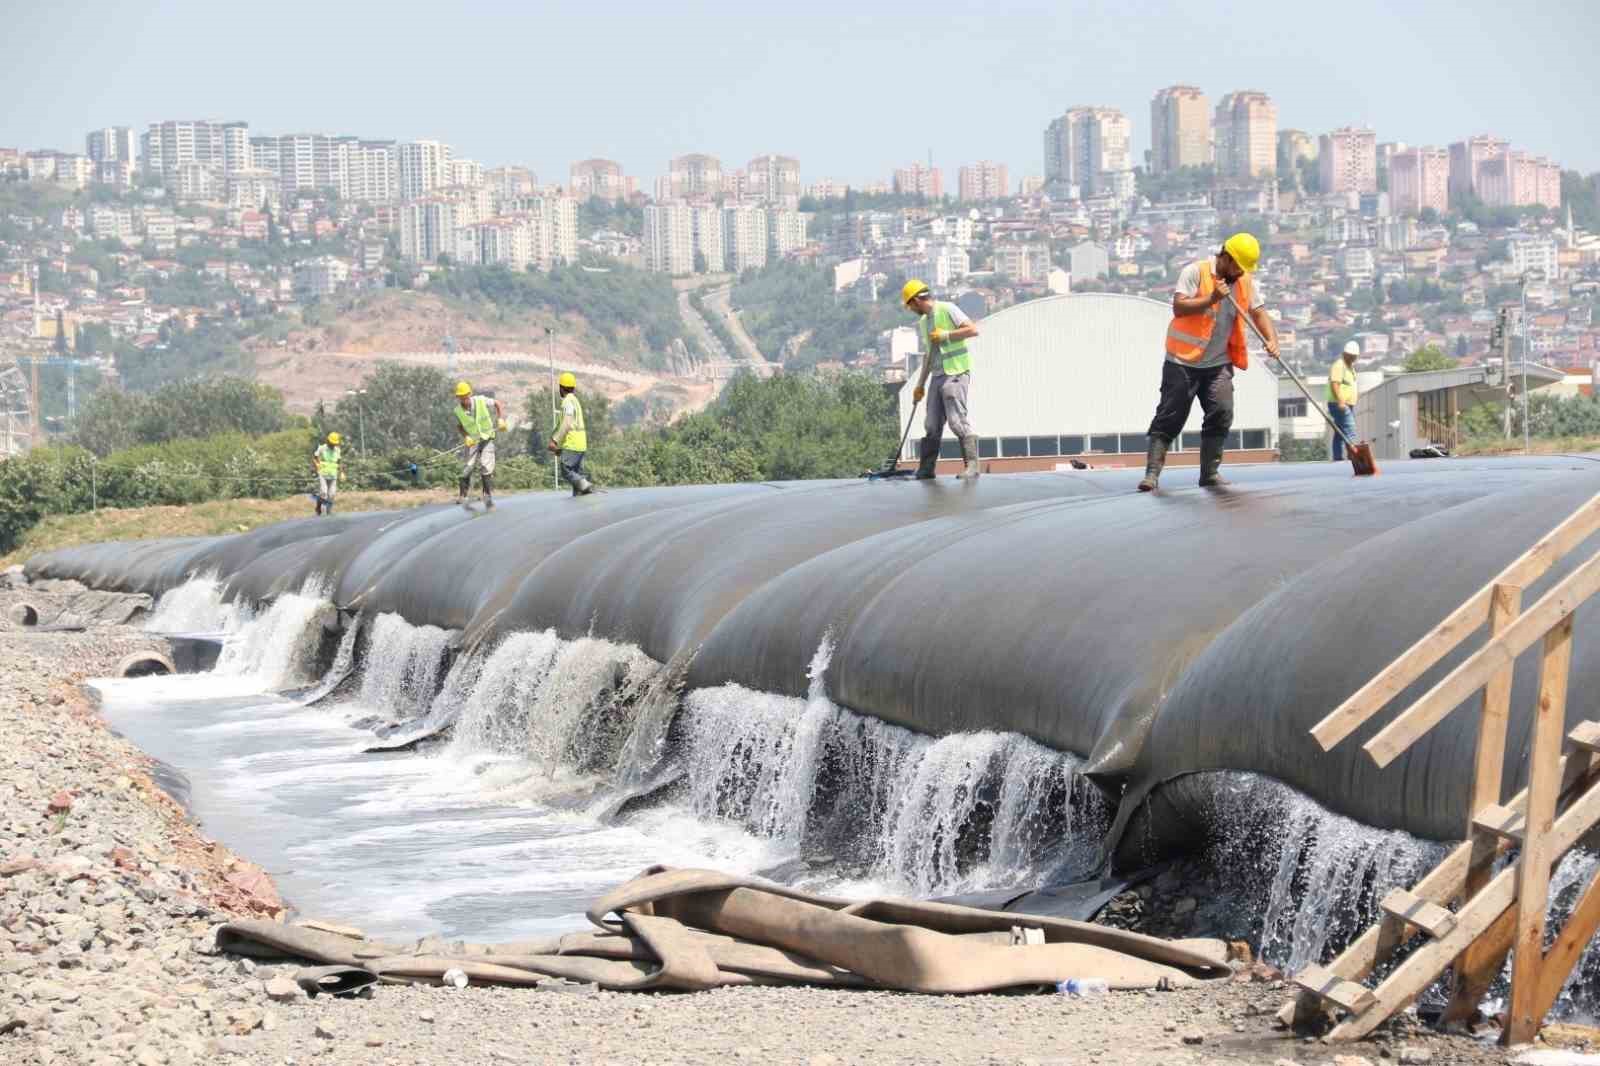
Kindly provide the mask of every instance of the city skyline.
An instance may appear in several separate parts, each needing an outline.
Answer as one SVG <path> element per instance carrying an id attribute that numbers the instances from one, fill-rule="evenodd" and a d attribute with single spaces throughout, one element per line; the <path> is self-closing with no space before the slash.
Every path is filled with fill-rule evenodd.
<path id="1" fill-rule="evenodd" d="M 1143 15 L 1101 14 L 1095 6 L 990 5 L 963 41 L 959 66 L 971 88 L 944 95 L 905 89 L 894 57 L 923 38 L 895 18 L 824 4 L 802 19 L 746 14 L 726 19 L 710 4 L 686 14 L 644 9 L 619 22 L 561 4 L 535 15 L 499 3 L 469 4 L 440 34 L 435 52 L 449 69 L 453 35 L 491 17 L 507 41 L 526 31 L 540 41 L 559 28 L 575 42 L 515 68 L 529 86 L 475 63 L 446 78 L 427 79 L 381 58 L 422 9 L 315 10 L 316 34 L 294 17 L 238 24 L 258 45 L 206 48 L 219 32 L 214 11 L 184 1 L 158 11 L 133 12 L 94 3 L 14 17 L 29 47 L 0 74 L 0 84 L 24 104 L 0 119 L 0 146 L 78 151 L 90 129 L 201 117 L 248 121 L 253 130 L 447 142 L 482 165 L 528 165 L 544 180 L 562 180 L 571 164 L 593 156 L 614 159 L 648 191 L 669 159 L 700 152 L 735 161 L 776 152 L 801 159 L 805 184 L 831 177 L 858 186 L 882 180 L 907 161 L 933 159 L 951 185 L 959 167 L 985 159 L 1005 164 L 1013 179 L 1043 173 L 1038 130 L 1072 106 L 1110 106 L 1129 117 L 1131 162 L 1142 166 L 1151 143 L 1150 99 L 1169 84 L 1194 84 L 1213 101 L 1248 87 L 1268 93 L 1278 110 L 1278 126 L 1318 134 L 1370 125 L 1379 140 L 1441 146 L 1488 130 L 1572 170 L 1600 170 L 1600 118 L 1568 104 L 1581 89 L 1581 60 L 1600 44 L 1598 22 L 1578 4 L 1545 4 L 1508 22 L 1487 4 L 1412 5 L 1401 11 L 1366 5 L 1390 31 L 1381 48 L 1394 64 L 1377 67 L 1360 56 L 1374 47 L 1360 4 L 1333 20 L 1286 12 L 1252 43 L 1221 32 L 1207 37 L 1214 50 L 1199 58 L 1152 28 L 1178 19 L 1205 22 L 1190 5 L 1148 4 Z M 681 44 L 666 84 L 625 57 L 658 48 L 662 39 Z M 1103 22 L 1126 42 L 1117 49 L 1084 40 L 1089 20 Z M 296 68 L 325 78 L 283 79 L 281 48 L 303 56 Z M 178 48 L 187 64 L 172 69 L 150 62 L 153 48 Z M 919 9 L 930 22 L 967 8 L 937 1 Z M 1519 53 L 1530 57 L 1508 77 L 1481 73 Z M 909 93 L 918 121 L 898 122 L 890 108 Z M 362 49 L 341 51 L 341 23 L 361 35 Z M 536 105 L 525 124 L 508 113 L 524 95 Z M 742 45 L 733 63 L 712 54 L 730 38 Z M 839 77 L 855 60 L 875 59 L 862 78 Z M 582 47 L 591 30 L 606 47 Z"/>

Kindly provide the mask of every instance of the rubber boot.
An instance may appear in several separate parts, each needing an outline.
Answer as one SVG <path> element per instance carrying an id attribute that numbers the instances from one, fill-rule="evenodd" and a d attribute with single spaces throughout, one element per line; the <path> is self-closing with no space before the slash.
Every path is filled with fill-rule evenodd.
<path id="1" fill-rule="evenodd" d="M 470 475 L 459 478 L 459 490 L 458 503 L 464 507 L 468 501 L 468 494 L 470 487 Z"/>
<path id="2" fill-rule="evenodd" d="M 1200 476 L 1198 484 L 1203 487 L 1221 486 L 1231 483 L 1223 477 L 1218 472 L 1223 456 L 1226 440 L 1222 437 L 1202 437 L 1201 446 Z"/>
<path id="3" fill-rule="evenodd" d="M 493 482 L 492 475 L 482 475 L 483 498 L 485 510 L 489 510 L 494 508 L 493 491 Z"/>
<path id="4" fill-rule="evenodd" d="M 1159 486 L 1159 478 L 1164 468 L 1170 444 L 1166 439 L 1158 436 L 1152 436 L 1149 441 L 1147 451 L 1147 460 L 1144 477 L 1138 484 L 1138 491 L 1143 492 L 1155 492 Z"/>
<path id="5" fill-rule="evenodd" d="M 588 479 L 580 474 L 576 483 L 573 488 L 573 492 L 574 496 L 588 495 L 594 492 L 594 486 Z"/>
<path id="6" fill-rule="evenodd" d="M 321 516 L 323 512 L 323 499 L 318 495 L 315 499 L 315 513 L 317 516 Z"/>
<path id="7" fill-rule="evenodd" d="M 935 465 L 937 461 L 939 452 L 939 439 L 925 436 L 921 441 L 919 447 L 919 463 L 916 471 L 915 478 L 921 480 L 931 479 L 935 477 Z"/>
<path id="8" fill-rule="evenodd" d="M 325 514 L 331 516 L 334 512 L 334 508 L 335 504 L 334 500 L 330 499 L 325 502 Z"/>
<path id="9" fill-rule="evenodd" d="M 978 438 L 974 435 L 969 435 L 961 438 L 961 448 L 964 465 L 962 470 L 957 476 L 960 480 L 974 481 L 980 476 Z"/>

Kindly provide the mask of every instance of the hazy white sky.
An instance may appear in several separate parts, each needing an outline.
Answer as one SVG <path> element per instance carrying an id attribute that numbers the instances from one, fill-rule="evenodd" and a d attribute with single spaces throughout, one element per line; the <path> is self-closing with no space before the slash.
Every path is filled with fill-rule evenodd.
<path id="1" fill-rule="evenodd" d="M 0 24 L 6 27 L 0 71 L 0 147 L 82 149 L 86 129 L 180 118 L 245 119 L 260 133 L 325 132 L 375 138 L 438 138 L 487 165 L 516 162 L 534 167 L 542 180 L 563 180 L 570 162 L 590 156 L 615 157 L 646 189 L 671 155 L 704 150 L 734 167 L 765 151 L 796 155 L 806 182 L 829 176 L 860 182 L 885 178 L 892 167 L 928 156 L 948 170 L 981 157 L 1004 161 L 1015 177 L 1042 171 L 1041 132 L 1051 116 L 1080 103 L 1120 106 L 1132 119 L 1136 162 L 1149 145 L 1149 100 L 1156 88 L 1175 83 L 1197 84 L 1214 100 L 1234 88 L 1262 88 L 1278 101 L 1280 126 L 1320 133 L 1345 124 L 1371 125 L 1381 140 L 1443 145 L 1475 132 L 1494 132 L 1571 168 L 1600 171 L 1600 1 L 1346 0 L 1342 3 L 1068 2 L 766 3 L 517 2 L 510 0 L 417 3 L 173 0 L 145 4 L 0 0 Z"/>

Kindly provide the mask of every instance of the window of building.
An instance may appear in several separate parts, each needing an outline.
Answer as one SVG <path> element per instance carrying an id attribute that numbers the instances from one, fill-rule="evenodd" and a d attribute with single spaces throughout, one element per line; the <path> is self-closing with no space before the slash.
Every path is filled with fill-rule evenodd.
<path id="1" fill-rule="evenodd" d="M 1198 450 L 1201 445 L 1201 434 L 1198 432 L 1183 432 L 1180 438 L 1180 446 L 1179 450 Z"/>
<path id="2" fill-rule="evenodd" d="M 980 438 L 979 443 L 979 458 L 995 458 L 998 454 L 998 438 Z"/>
<path id="3" fill-rule="evenodd" d="M 1242 441 L 1242 431 L 1238 430 L 1231 430 L 1226 437 L 1225 446 L 1226 449 L 1239 449 L 1243 446 Z"/>
<path id="4" fill-rule="evenodd" d="M 1026 457 L 1028 453 L 1027 449 L 1028 441 L 1026 437 L 1005 437 L 1000 439 L 1001 453 L 1002 457 Z"/>
<path id="5" fill-rule="evenodd" d="M 1041 456 L 1052 457 L 1061 454 L 1058 448 L 1058 437 L 1052 436 L 1030 436 L 1029 441 L 1029 454 L 1033 456 Z"/>
<path id="6" fill-rule="evenodd" d="M 1268 448 L 1269 431 L 1257 429 L 1258 430 L 1246 430 L 1242 432 L 1243 448 L 1257 450 Z"/>
<path id="7" fill-rule="evenodd" d="M 1278 403 L 1278 415 L 1280 419 L 1307 417 L 1309 412 L 1307 402 L 1304 397 L 1288 399 L 1280 399 Z"/>
<path id="8" fill-rule="evenodd" d="M 1115 434 L 1095 434 L 1090 437 L 1089 451 L 1096 452 L 1114 454 L 1119 451 L 1119 437 Z"/>
<path id="9" fill-rule="evenodd" d="M 1085 441 L 1083 435 L 1070 435 L 1064 434 L 1059 437 L 1060 455 L 1067 456 L 1081 454 L 1084 450 Z"/>
<path id="10" fill-rule="evenodd" d="M 1141 454 L 1146 452 L 1148 448 L 1148 437 L 1144 434 L 1126 434 L 1120 434 L 1120 451 L 1126 454 Z"/>
<path id="11" fill-rule="evenodd" d="M 960 449 L 960 442 L 953 438 L 941 438 L 939 457 L 942 459 L 951 459 L 960 458 L 961 454 Z"/>

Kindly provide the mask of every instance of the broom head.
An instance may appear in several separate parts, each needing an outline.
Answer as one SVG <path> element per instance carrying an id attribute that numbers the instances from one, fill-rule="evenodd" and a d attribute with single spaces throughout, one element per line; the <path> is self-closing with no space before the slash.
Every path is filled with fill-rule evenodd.
<path id="1" fill-rule="evenodd" d="M 1353 468 L 1354 476 L 1375 476 L 1379 471 L 1371 449 L 1370 443 L 1365 442 L 1348 445 L 1346 450 Z"/>

